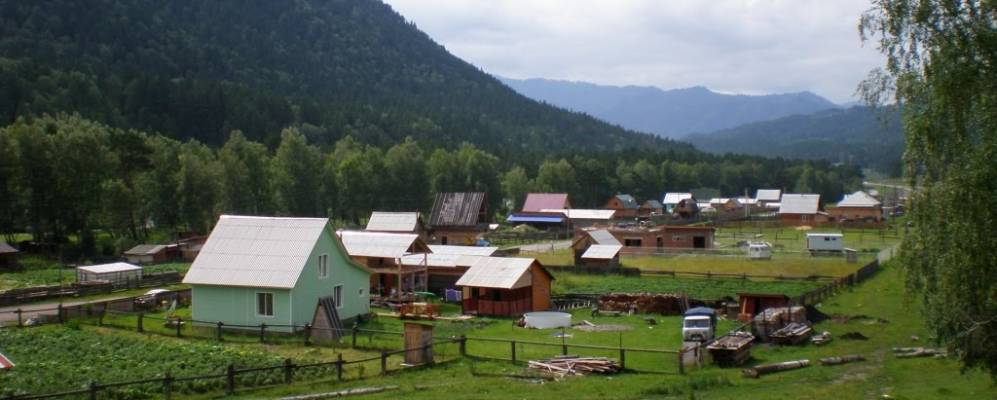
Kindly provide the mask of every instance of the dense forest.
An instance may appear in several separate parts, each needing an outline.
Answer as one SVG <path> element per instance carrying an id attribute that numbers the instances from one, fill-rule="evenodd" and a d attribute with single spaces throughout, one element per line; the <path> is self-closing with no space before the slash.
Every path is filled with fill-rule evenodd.
<path id="1" fill-rule="evenodd" d="M 768 121 L 757 122 L 711 133 L 691 135 L 686 139 L 702 150 L 717 153 L 728 153 L 732 152 L 771 157 L 782 157 L 804 159 L 823 159 L 874 169 L 889 176 L 901 176 L 901 159 L 906 145 L 899 112 L 896 107 L 883 107 L 876 109 L 858 106 L 844 110 L 827 110 L 808 115 L 795 115 Z"/>
<path id="2" fill-rule="evenodd" d="M 435 191 L 485 191 L 498 218 L 520 204 L 528 191 L 568 192 L 575 207 L 600 207 L 613 193 L 631 193 L 641 199 L 655 198 L 668 191 L 710 186 L 730 195 L 761 187 L 781 187 L 802 192 L 819 192 L 836 200 L 846 188 L 858 185 L 858 171 L 821 162 L 793 162 L 777 159 L 734 157 L 710 157 L 695 153 L 580 153 L 571 157 L 527 158 L 502 158 L 467 142 L 452 149 L 428 147 L 410 138 L 385 148 L 363 143 L 349 136 L 327 145 L 315 145 L 297 128 L 282 129 L 275 150 L 234 130 L 218 149 L 192 139 L 183 142 L 165 136 L 115 128 L 72 115 L 62 114 L 54 116 L 24 117 L 0 130 L 0 226 L 9 241 L 15 232 L 29 232 L 40 242 L 63 243 L 70 234 L 80 238 L 79 257 L 116 253 L 147 236 L 150 228 L 170 232 L 206 232 L 220 213 L 332 217 L 342 226 L 360 224 L 372 210 L 428 211 Z M 94 234 L 98 229 L 109 233 L 119 240 L 112 248 L 96 248 Z"/>
<path id="3" fill-rule="evenodd" d="M 466 140 L 499 155 L 541 151 L 614 150 L 637 148 L 691 150 L 691 146 L 625 130 L 581 114 L 567 112 L 529 100 L 473 66 L 452 55 L 382 2 L 366 0 L 220 1 L 177 0 L 93 1 L 60 0 L 20 1 L 0 1 L 0 107 L 0 125 L 10 124 L 20 115 L 69 112 L 116 127 L 158 132 L 180 140 L 193 138 L 209 145 L 222 145 L 232 130 L 241 130 L 247 138 L 275 147 L 282 128 L 294 125 L 315 144 L 329 144 L 349 135 L 366 144 L 389 146 L 409 136 L 428 145 L 454 148 Z"/>

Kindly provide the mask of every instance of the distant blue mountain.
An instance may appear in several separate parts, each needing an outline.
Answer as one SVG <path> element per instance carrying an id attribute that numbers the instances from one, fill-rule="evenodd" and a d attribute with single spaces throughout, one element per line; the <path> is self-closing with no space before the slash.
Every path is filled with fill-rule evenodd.
<path id="1" fill-rule="evenodd" d="M 734 95 L 717 93 L 701 86 L 682 89 L 666 90 L 643 86 L 607 86 L 581 82 L 541 79 L 530 79 L 522 80 L 498 77 L 504 83 L 527 97 L 573 111 L 582 112 L 625 128 L 651 133 L 664 137 L 679 138 L 694 132 L 710 132 L 759 121 L 764 121 L 797 114 L 811 114 L 818 111 L 839 108 L 835 104 L 811 92 L 765 95 Z"/>

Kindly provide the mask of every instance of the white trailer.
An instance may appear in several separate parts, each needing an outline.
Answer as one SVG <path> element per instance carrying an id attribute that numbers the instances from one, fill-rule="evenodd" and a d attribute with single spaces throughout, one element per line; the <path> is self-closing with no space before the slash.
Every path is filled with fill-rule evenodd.
<path id="1" fill-rule="evenodd" d="M 807 250 L 811 252 L 812 254 L 820 252 L 830 252 L 839 253 L 844 251 L 843 235 L 838 233 L 807 233 Z"/>

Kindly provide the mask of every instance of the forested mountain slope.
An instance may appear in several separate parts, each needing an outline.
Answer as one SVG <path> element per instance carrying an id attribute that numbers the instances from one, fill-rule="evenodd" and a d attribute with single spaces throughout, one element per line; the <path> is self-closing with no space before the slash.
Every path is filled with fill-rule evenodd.
<path id="1" fill-rule="evenodd" d="M 520 93 L 531 98 L 571 110 L 582 112 L 629 129 L 652 133 L 664 137 L 680 138 L 692 132 L 708 132 L 733 127 L 747 123 L 773 119 L 796 114 L 809 114 L 817 111 L 836 108 L 835 104 L 811 92 L 763 95 L 733 95 L 714 92 L 704 87 L 696 87 L 668 90 L 645 86 L 608 86 L 581 82 L 541 79 L 528 79 L 524 80 L 499 78 L 505 83 Z"/>
<path id="2" fill-rule="evenodd" d="M 466 140 L 497 154 L 549 150 L 617 150 L 628 147 L 690 151 L 691 147 L 631 132 L 580 114 L 566 112 L 525 98 L 473 66 L 453 56 L 384 3 L 366 0 L 216 1 L 170 0 L 99 1 L 57 0 L 20 1 L 0 0 L 0 127 L 23 115 L 68 111 L 115 126 L 163 133 L 178 139 L 194 138 L 213 146 L 222 144 L 231 130 L 240 129 L 248 138 L 276 146 L 282 128 L 296 124 L 315 143 L 328 144 L 348 135 L 373 145 L 388 146 L 410 135 L 425 145 L 453 147 Z"/>
<path id="3" fill-rule="evenodd" d="M 875 110 L 861 105 L 844 110 L 829 110 L 807 115 L 795 115 L 771 121 L 754 123 L 711 133 L 690 135 L 686 139 L 700 149 L 715 153 L 734 153 L 814 160 L 819 159 L 873 168 L 896 177 L 900 171 L 900 164 L 905 145 L 899 113 L 894 107 Z"/>

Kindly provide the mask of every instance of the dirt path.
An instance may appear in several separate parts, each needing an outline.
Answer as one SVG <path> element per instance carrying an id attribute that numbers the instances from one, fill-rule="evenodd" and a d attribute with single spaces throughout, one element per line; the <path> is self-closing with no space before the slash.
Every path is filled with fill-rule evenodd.
<path id="1" fill-rule="evenodd" d="M 18 316 L 16 311 L 20 309 L 22 313 L 22 321 L 41 315 L 56 315 L 59 302 L 47 302 L 45 303 L 35 303 L 16 306 L 0 307 L 0 326 L 5 322 L 17 321 Z M 65 301 L 62 303 L 64 308 L 74 307 L 82 305 L 112 301 L 130 298 L 135 296 L 119 296 L 117 297 L 112 297 L 86 301 Z"/>

